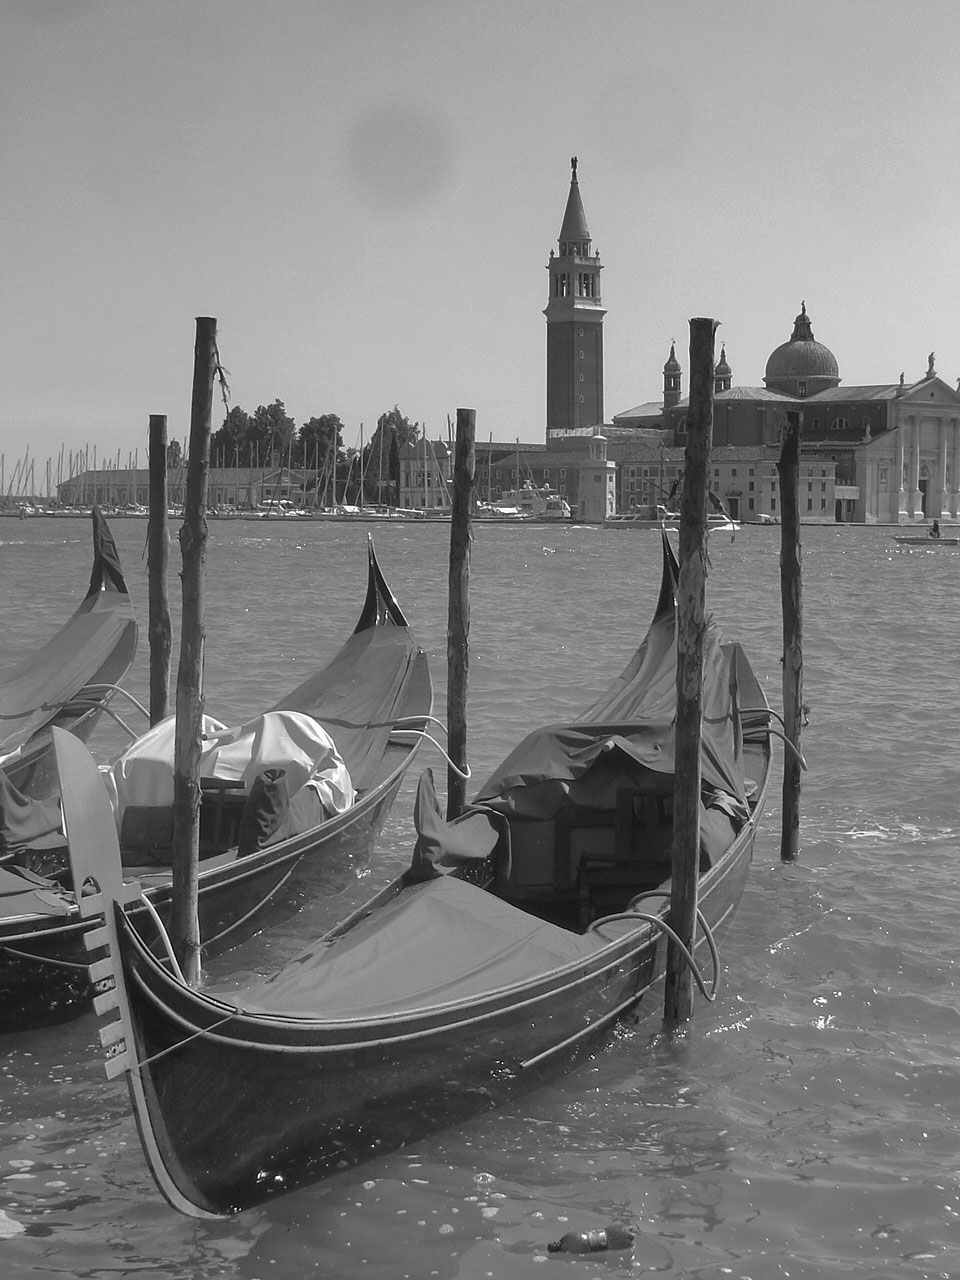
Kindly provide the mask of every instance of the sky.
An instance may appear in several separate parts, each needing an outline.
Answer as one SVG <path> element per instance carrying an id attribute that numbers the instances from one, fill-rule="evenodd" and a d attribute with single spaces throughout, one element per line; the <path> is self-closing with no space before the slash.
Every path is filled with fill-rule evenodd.
<path id="1" fill-rule="evenodd" d="M 351 445 L 394 405 L 438 439 L 459 408 L 475 408 L 477 438 L 544 442 L 547 262 L 558 240 L 574 155 L 590 236 L 603 264 L 605 419 L 662 395 L 662 368 L 675 338 L 686 390 L 690 317 L 715 317 L 736 385 L 761 386 L 767 355 L 789 337 L 802 301 L 848 386 L 920 379 L 934 351 L 937 372 L 953 387 L 960 376 L 960 4 L 946 0 L 589 0 L 0 0 L 0 231 L 5 252 L 0 295 L 0 446 L 7 472 L 28 452 L 38 465 L 86 447 L 125 465 L 136 449 L 145 466 L 149 415 L 167 414 L 170 438 L 188 437 L 196 316 L 214 316 L 231 402 L 249 412 L 280 399 L 295 422 L 335 412 Z M 214 430 L 226 411 L 215 399 Z"/>

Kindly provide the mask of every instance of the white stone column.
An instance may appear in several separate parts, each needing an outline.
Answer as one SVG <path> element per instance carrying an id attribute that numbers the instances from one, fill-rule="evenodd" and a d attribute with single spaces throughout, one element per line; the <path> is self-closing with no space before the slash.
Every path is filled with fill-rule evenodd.
<path id="1" fill-rule="evenodd" d="M 865 460 L 863 479 L 864 483 L 861 492 L 861 498 L 864 523 L 871 524 L 876 523 L 879 517 L 879 465 L 877 457 L 868 456 Z"/>
<path id="2" fill-rule="evenodd" d="M 907 430 L 906 424 L 902 423 L 896 432 L 892 479 L 894 483 L 891 499 L 892 514 L 897 523 L 903 522 L 909 516 L 904 505 L 905 496 L 904 483 L 904 435 Z"/>
<path id="3" fill-rule="evenodd" d="M 947 491 L 947 435 L 948 427 L 946 422 L 937 422 L 937 493 L 933 495 L 933 502 L 934 512 L 942 520 L 950 519 L 950 495 Z"/>
<path id="4" fill-rule="evenodd" d="M 910 487 L 909 500 L 909 516 L 915 520 L 922 519 L 921 494 L 919 488 L 919 467 L 920 457 L 921 423 L 919 419 L 915 419 L 913 424 L 911 445 L 909 457 L 909 481 Z"/>
<path id="5" fill-rule="evenodd" d="M 960 515 L 960 419 L 953 419 L 952 424 L 953 448 L 953 459 L 952 463 L 949 499 L 949 516 L 956 521 Z"/>

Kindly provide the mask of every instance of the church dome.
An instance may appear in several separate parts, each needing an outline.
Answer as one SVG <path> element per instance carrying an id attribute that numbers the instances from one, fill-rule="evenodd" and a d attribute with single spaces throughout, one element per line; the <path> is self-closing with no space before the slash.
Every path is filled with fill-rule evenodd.
<path id="1" fill-rule="evenodd" d="M 815 341 L 810 320 L 802 303 L 801 312 L 795 319 L 793 332 L 790 341 L 780 345 L 769 355 L 763 381 L 768 388 L 795 395 L 811 394 L 839 384 L 840 380 L 837 359 L 824 344 Z"/>

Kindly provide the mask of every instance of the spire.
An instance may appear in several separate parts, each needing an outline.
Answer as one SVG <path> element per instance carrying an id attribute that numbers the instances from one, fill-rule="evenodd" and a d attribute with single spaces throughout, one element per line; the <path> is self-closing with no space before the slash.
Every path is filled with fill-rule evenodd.
<path id="1" fill-rule="evenodd" d="M 721 348 L 720 359 L 714 370 L 714 392 L 730 391 L 731 387 L 732 370 L 726 359 L 725 348 L 725 344 Z"/>
<path id="2" fill-rule="evenodd" d="M 571 251 L 569 245 L 579 246 L 575 251 L 581 256 L 587 256 L 590 248 L 590 234 L 587 226 L 577 178 L 577 157 L 571 157 L 571 184 L 559 238 L 561 256 L 566 256 Z"/>
<path id="3" fill-rule="evenodd" d="M 810 320 L 805 309 L 805 301 L 802 301 L 800 314 L 795 317 L 794 328 L 791 338 L 791 342 L 804 341 L 813 341 L 814 337 Z"/>
<path id="4" fill-rule="evenodd" d="M 681 367 L 676 357 L 675 339 L 671 344 L 669 357 L 663 368 L 663 400 L 664 408 L 671 408 L 677 405 L 681 398 Z"/>

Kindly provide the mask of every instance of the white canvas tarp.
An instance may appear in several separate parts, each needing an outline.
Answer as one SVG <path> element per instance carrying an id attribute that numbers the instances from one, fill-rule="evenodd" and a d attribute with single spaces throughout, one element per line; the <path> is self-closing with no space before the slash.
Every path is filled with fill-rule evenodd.
<path id="1" fill-rule="evenodd" d="M 315 789 L 327 811 L 341 813 L 354 803 L 355 794 L 349 773 L 331 738 L 316 719 L 301 712 L 277 711 L 263 714 L 238 727 L 229 727 L 204 715 L 200 776 L 204 778 L 241 782 L 248 794 L 256 777 L 268 769 L 284 769 L 291 797 L 307 784 Z M 127 806 L 164 806 L 173 804 L 174 745 L 176 720 L 173 715 L 160 722 L 134 744 L 103 774 L 119 826 Z"/>

